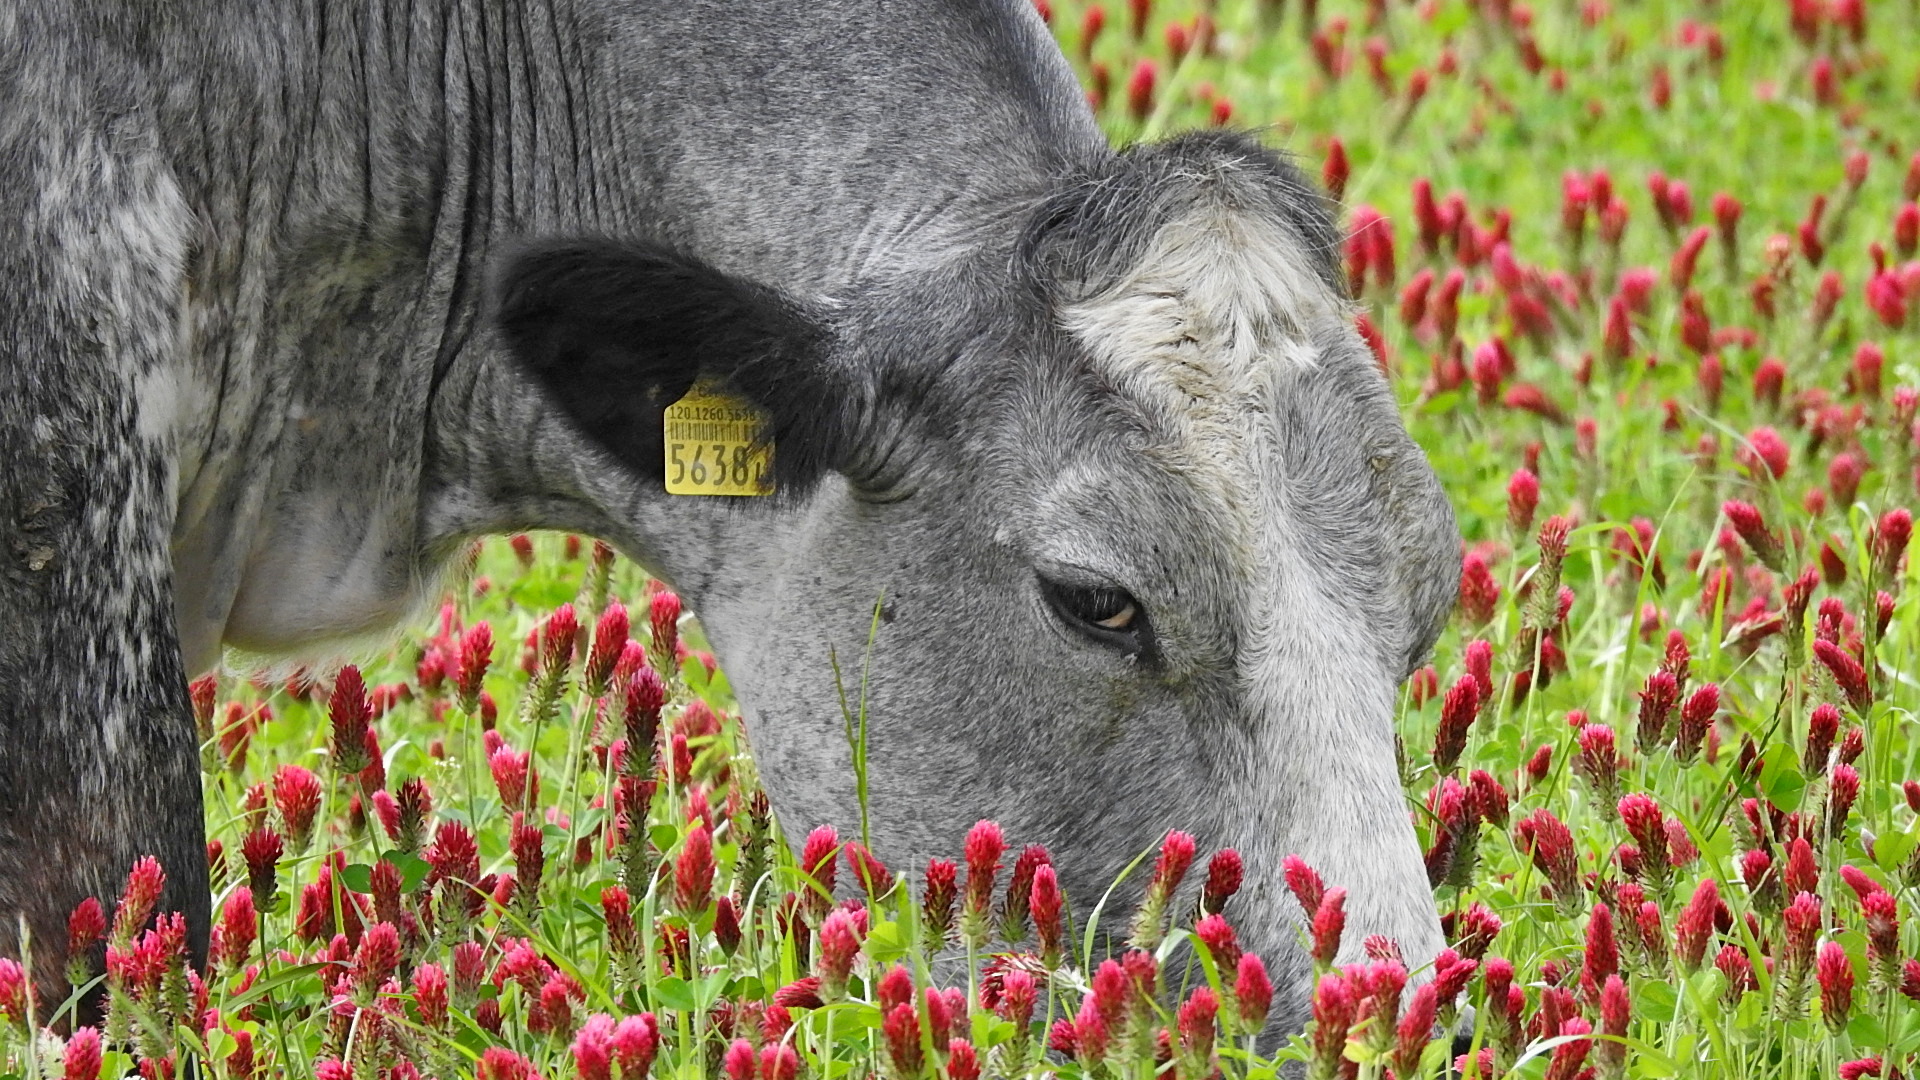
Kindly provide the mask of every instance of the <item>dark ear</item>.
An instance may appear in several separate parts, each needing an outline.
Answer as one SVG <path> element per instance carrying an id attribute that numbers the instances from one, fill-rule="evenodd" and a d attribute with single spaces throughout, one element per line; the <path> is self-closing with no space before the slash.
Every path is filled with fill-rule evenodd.
<path id="1" fill-rule="evenodd" d="M 831 335 L 823 317 L 777 289 L 727 274 L 699 260 L 650 243 L 575 239 L 525 248 L 505 260 L 496 292 L 495 320 L 515 360 L 586 435 L 643 478 L 659 483 L 663 470 L 662 412 L 701 378 L 713 380 L 765 409 L 772 417 L 775 481 L 780 494 L 803 494 L 828 470 L 843 467 L 855 444 L 863 408 L 861 387 L 831 356 Z"/>

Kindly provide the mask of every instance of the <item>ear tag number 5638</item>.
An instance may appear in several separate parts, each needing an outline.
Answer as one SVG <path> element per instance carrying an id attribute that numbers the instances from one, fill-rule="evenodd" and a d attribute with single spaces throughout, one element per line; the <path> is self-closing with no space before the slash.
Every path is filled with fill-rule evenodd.
<path id="1" fill-rule="evenodd" d="M 767 414 L 749 402 L 701 381 L 663 412 L 665 488 L 672 495 L 767 495 L 772 493 L 772 448 Z"/>

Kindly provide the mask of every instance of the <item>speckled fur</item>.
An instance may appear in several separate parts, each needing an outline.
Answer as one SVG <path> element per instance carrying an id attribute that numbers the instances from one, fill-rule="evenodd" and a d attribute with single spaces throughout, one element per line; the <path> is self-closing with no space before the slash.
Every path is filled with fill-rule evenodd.
<path id="1" fill-rule="evenodd" d="M 1194 137 L 1113 153 L 1027 0 L 890 0 L 876 4 L 695 0 L 291 0 L 17 0 L 0 6 L 0 563 L 0 954 L 17 950 L 20 918 L 50 951 L 81 895 L 110 896 L 136 853 L 158 853 L 202 944 L 207 915 L 197 763 L 184 685 L 230 646 L 268 655 L 324 649 L 395 624 L 472 536 L 543 525 L 605 536 L 681 589 L 701 616 L 740 693 L 759 765 L 782 818 L 795 826 L 858 821 L 829 659 L 859 665 L 875 600 L 886 598 L 870 665 L 875 846 L 898 866 L 953 847 L 978 816 L 1056 849 L 1069 892 L 1086 904 L 1168 825 L 1247 851 L 1250 884 L 1235 910 L 1245 938 L 1294 979 L 1276 1012 L 1299 1020 L 1305 969 L 1276 872 L 1280 855 L 1304 850 L 1355 892 L 1349 932 L 1399 935 L 1417 962 L 1437 946 L 1437 928 L 1390 763 L 1393 687 L 1424 654 L 1451 600 L 1456 543 L 1450 511 L 1341 310 L 1331 219 L 1297 171 L 1241 136 Z M 640 237 L 794 299 L 847 401 L 832 469 L 802 495 L 749 501 L 667 497 L 533 383 L 487 322 L 498 253 L 541 237 Z M 1138 596 L 1157 634 L 1154 654 L 1132 659 L 1066 629 L 1039 598 L 1041 574 L 1097 574 Z M 1143 327 L 1140 289 L 1180 293 L 1180 341 Z M 35 974 L 54 993 L 56 956 L 42 950 Z"/>

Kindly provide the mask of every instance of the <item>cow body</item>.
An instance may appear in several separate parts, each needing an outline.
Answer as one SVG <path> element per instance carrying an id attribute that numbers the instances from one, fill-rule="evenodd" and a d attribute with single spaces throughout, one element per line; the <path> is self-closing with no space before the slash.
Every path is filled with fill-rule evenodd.
<path id="1" fill-rule="evenodd" d="M 158 853 L 172 873 L 168 902 L 206 926 L 197 759 L 184 684 L 229 646 L 276 656 L 328 651 L 392 625 L 432 593 L 439 568 L 476 535 L 545 526 L 604 536 L 686 594 L 735 680 L 768 789 L 787 823 L 850 822 L 855 808 L 828 655 L 855 656 L 884 594 L 874 665 L 874 814 L 883 857 L 941 851 L 980 815 L 1059 849 L 1070 889 L 1089 897 L 1170 824 L 1245 850 L 1251 863 L 1242 934 L 1277 954 L 1293 948 L 1276 862 L 1299 849 L 1352 889 L 1353 934 L 1392 933 L 1417 962 L 1439 944 L 1391 759 L 1392 688 L 1426 649 L 1451 590 L 1452 520 L 1343 317 L 1325 216 L 1295 175 L 1247 142 L 1188 143 L 1115 156 L 1026 0 L 865 5 L 528 0 L 163 4 L 27 0 L 0 11 L 0 270 L 0 607 L 17 614 L 0 627 L 0 954 L 17 947 L 15 911 L 48 943 L 79 896 L 109 895 L 136 854 Z M 658 483 L 657 431 L 625 442 L 697 375 L 721 375 L 778 412 L 784 494 L 764 501 L 666 496 Z M 1062 629 L 1040 582 L 1122 580 L 1153 618 L 1153 636 L 1086 640 Z M 565 237 L 632 238 L 646 247 L 556 246 Z"/>

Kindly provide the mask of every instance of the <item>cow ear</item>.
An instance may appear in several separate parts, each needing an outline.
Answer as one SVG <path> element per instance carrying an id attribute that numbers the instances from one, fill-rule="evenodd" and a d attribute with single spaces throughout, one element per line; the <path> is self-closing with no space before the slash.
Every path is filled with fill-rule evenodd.
<path id="1" fill-rule="evenodd" d="M 844 467 L 855 446 L 864 402 L 861 384 L 834 357 L 832 330 L 822 312 L 775 288 L 722 272 L 709 264 L 652 243 L 576 240 L 526 247 L 505 259 L 495 293 L 495 322 L 516 362 L 584 434 L 641 477 L 658 484 L 663 474 L 662 412 L 701 380 L 708 380 L 758 406 L 770 416 L 776 490 L 783 495 L 805 494 L 827 471 Z"/>

